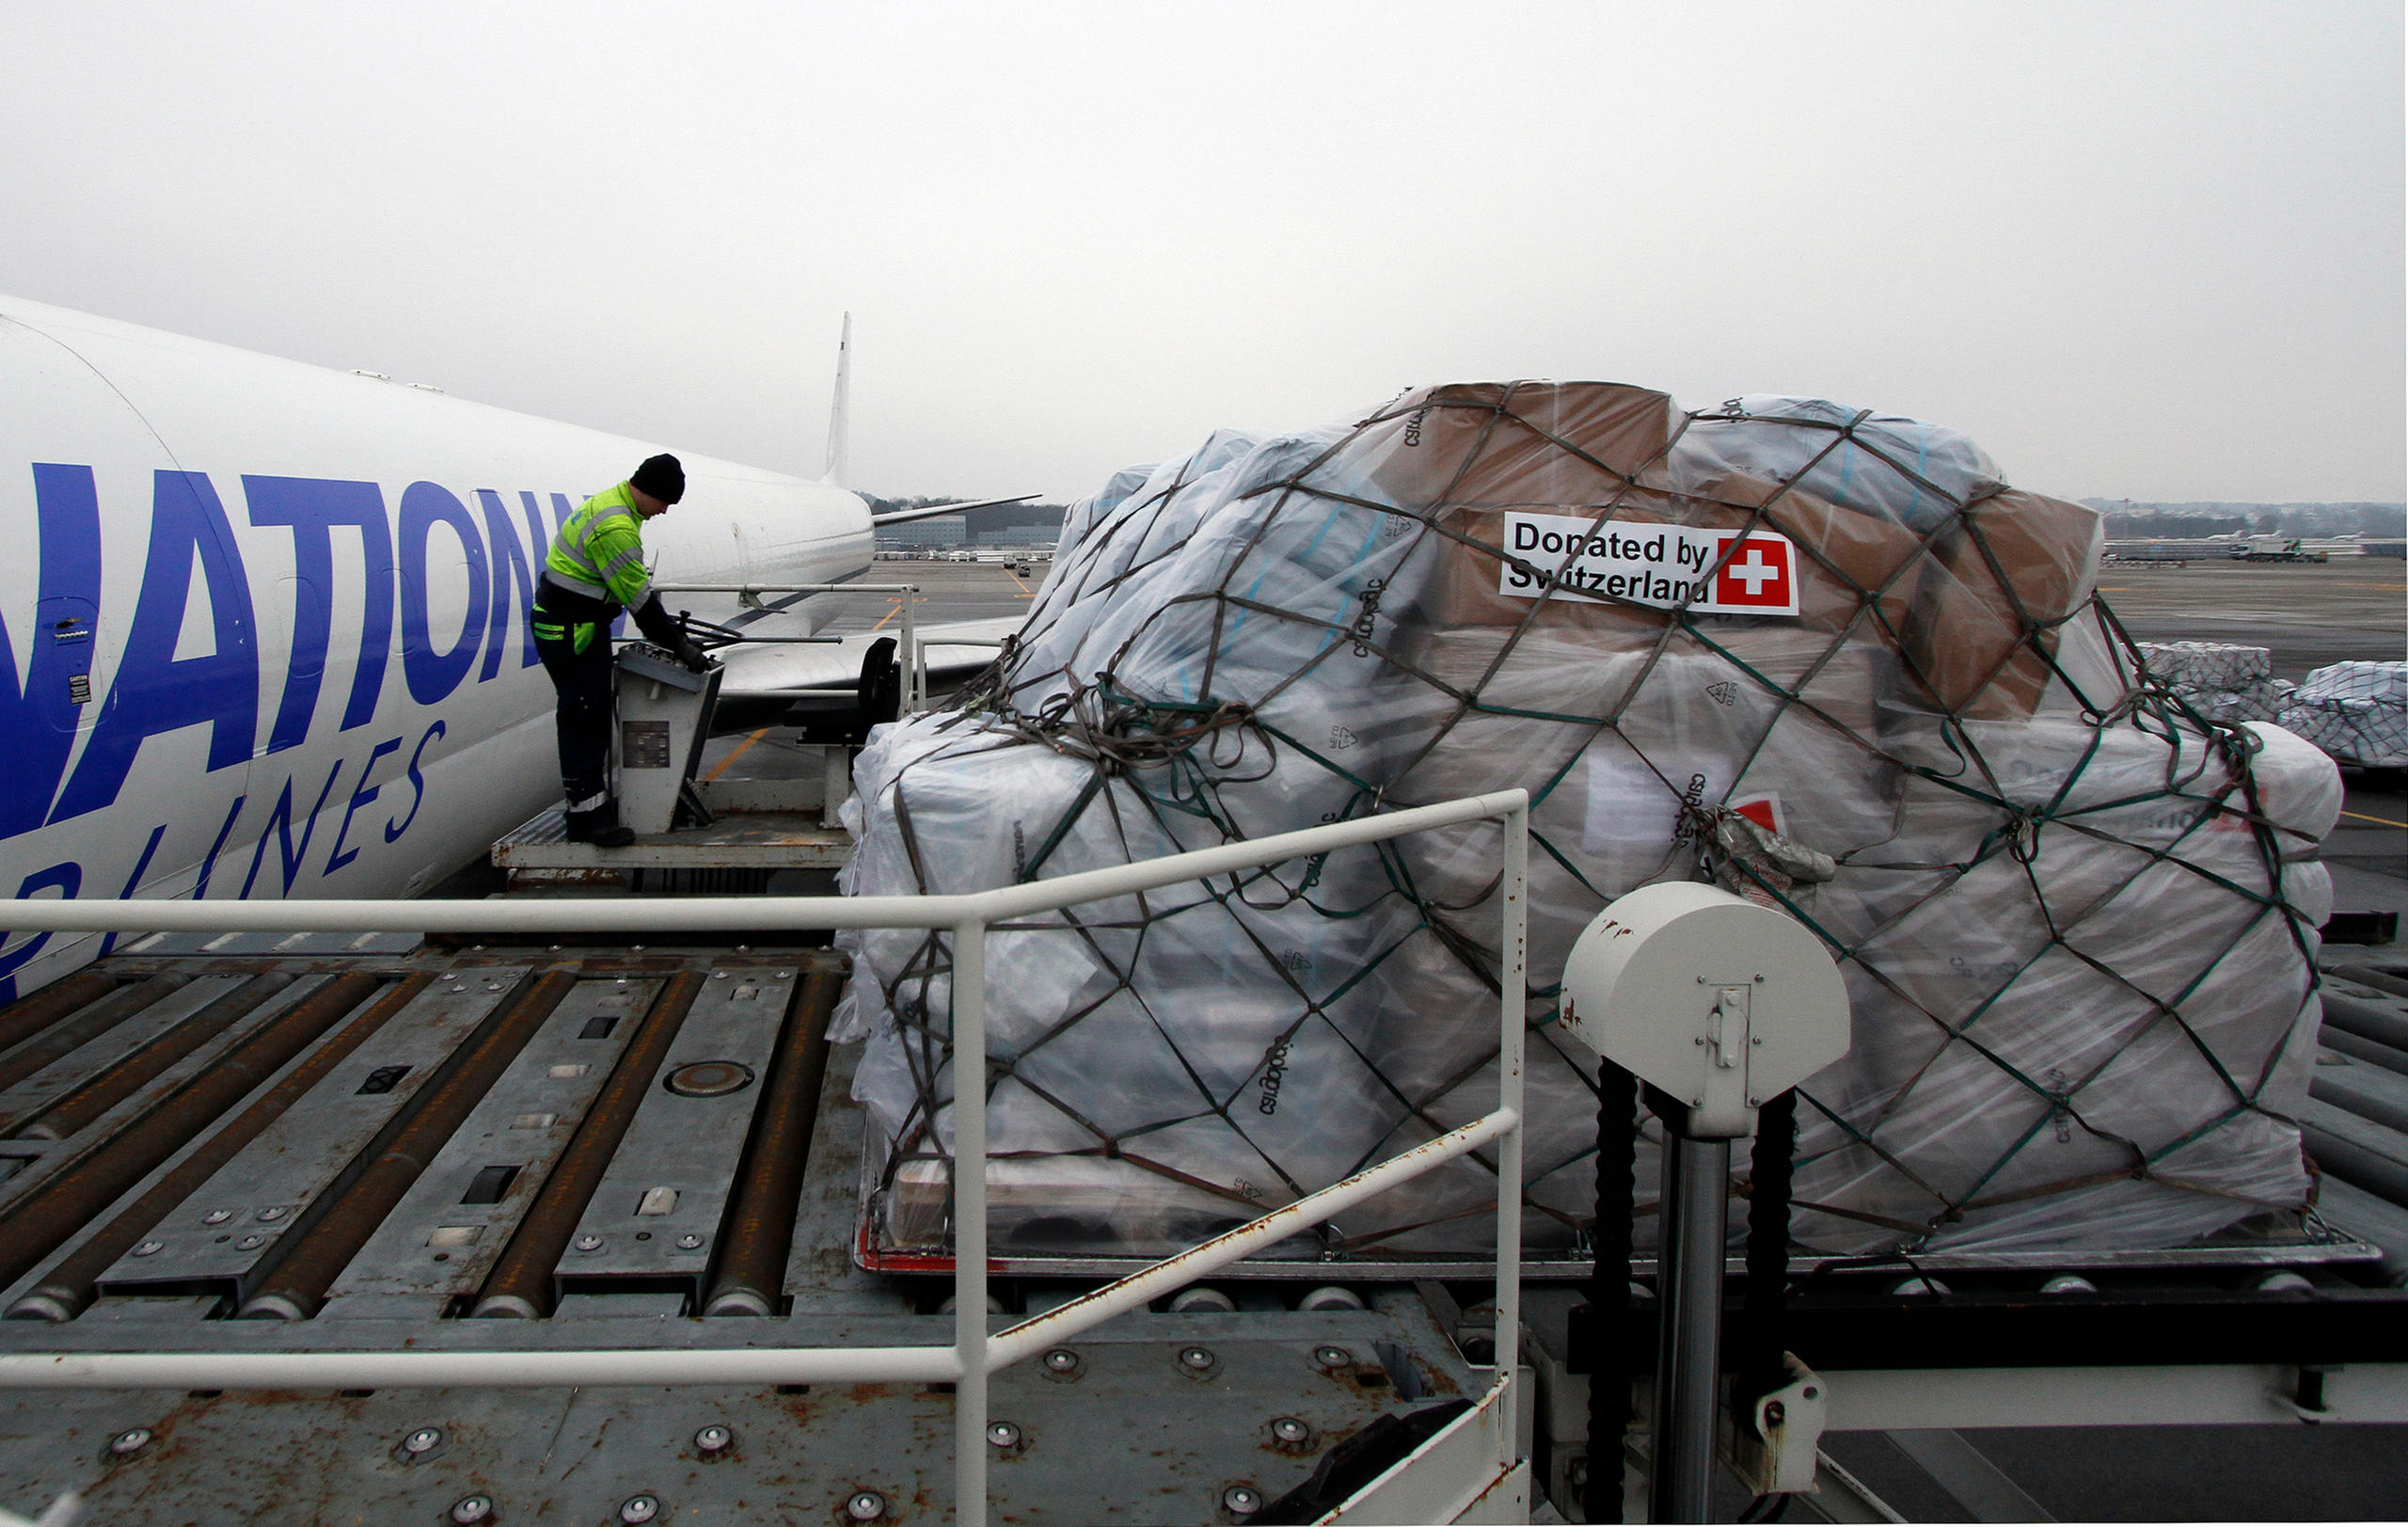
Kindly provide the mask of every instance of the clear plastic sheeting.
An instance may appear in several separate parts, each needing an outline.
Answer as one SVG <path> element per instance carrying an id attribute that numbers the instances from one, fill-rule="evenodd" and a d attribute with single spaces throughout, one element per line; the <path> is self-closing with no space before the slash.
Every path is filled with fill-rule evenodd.
<path id="1" fill-rule="evenodd" d="M 851 893 L 966 892 L 1519 785 L 1532 791 L 1526 1233 L 1533 1249 L 1580 1246 L 1594 1196 L 1593 1062 L 1558 1040 L 1554 982 L 1575 935 L 1613 898 L 1651 881 L 1710 879 L 1799 915 L 1831 946 L 1853 994 L 1854 1050 L 1803 1088 L 1796 1233 L 1814 1250 L 2167 1246 L 2302 1207 L 2311 1186 L 2290 1114 L 2305 1096 L 2315 1021 L 2313 956 L 2330 889 L 2313 852 L 2340 805 L 2331 762 L 2274 725 L 2221 724 L 2148 675 L 2095 593 L 2100 520 L 2090 509 L 2019 490 L 1959 432 L 1812 400 L 1755 396 L 1684 415 L 1661 393 L 1608 384 L 1503 383 L 1414 390 L 1351 424 L 1266 438 L 1224 431 L 1183 460 L 1123 472 L 1075 510 L 1024 632 L 957 708 L 881 727 L 857 763 Z M 1001 927 L 989 939 L 990 1215 L 997 1254 L 1163 1254 L 1431 1137 L 1494 1106 L 1499 829 L 1481 823 Z M 855 1089 L 871 1120 L 864 1204 L 872 1253 L 943 1253 L 950 1178 L 950 934 L 842 934 L 855 965 L 835 1037 L 868 1043 Z M 1484 1254 L 1497 1189 L 1493 1156 L 1475 1153 L 1364 1205 L 1293 1255 Z M 1653 1146 L 1642 1146 L 1640 1202 L 1653 1197 Z"/>
<path id="2" fill-rule="evenodd" d="M 2271 648 L 2195 641 L 2179 641 L 2161 644 L 2139 643 L 2139 649 L 2151 674 L 2210 719 L 2230 723 L 2280 721 L 2296 687 L 2273 676 Z"/>
<path id="3" fill-rule="evenodd" d="M 2292 694 L 2281 716 L 2282 723 L 2337 759 L 2368 767 L 2408 768 L 2408 662 L 2345 661 L 2312 671 Z"/>

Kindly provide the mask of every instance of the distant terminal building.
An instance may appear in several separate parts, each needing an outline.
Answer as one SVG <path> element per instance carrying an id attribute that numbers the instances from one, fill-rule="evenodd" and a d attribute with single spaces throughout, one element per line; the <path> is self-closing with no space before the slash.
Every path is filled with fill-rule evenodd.
<path id="1" fill-rule="evenodd" d="M 964 518 L 959 516 L 939 516 L 880 529 L 876 533 L 876 544 L 883 549 L 927 546 L 959 546 L 965 544 L 966 529 Z"/>

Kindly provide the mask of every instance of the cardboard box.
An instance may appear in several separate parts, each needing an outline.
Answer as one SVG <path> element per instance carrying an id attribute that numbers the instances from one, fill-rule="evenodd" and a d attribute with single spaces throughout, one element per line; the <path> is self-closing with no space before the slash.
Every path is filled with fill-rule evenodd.
<path id="1" fill-rule="evenodd" d="M 1370 482 L 1389 501 L 1421 512 L 1438 506 L 1523 504 L 1583 505 L 1610 503 L 1636 485 L 1660 485 L 1662 459 L 1671 440 L 1671 401 L 1666 393 L 1618 384 L 1520 382 L 1447 385 L 1409 394 L 1381 410 L 1380 422 L 1349 448 L 1370 458 Z"/>
<path id="2" fill-rule="evenodd" d="M 1922 690 L 1938 709 L 1969 719 L 2016 719 L 2032 715 L 2048 687 L 2058 641 L 2055 628 L 2083 606 L 2093 591 L 2101 517 L 2085 506 L 2009 488 L 1969 507 L 1958 521 L 1939 533 L 1920 582 L 1904 650 L 1909 694 Z"/>

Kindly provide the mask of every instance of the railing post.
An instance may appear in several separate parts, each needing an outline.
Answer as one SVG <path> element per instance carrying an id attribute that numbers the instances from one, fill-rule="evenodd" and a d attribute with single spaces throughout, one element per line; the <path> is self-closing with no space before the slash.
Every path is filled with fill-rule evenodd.
<path id="1" fill-rule="evenodd" d="M 985 1527 L 987 1451 L 988 1233 L 986 1178 L 987 1152 L 985 1081 L 987 1049 L 984 1007 L 986 924 L 974 920 L 956 926 L 951 994 L 954 1090 L 953 1168 L 956 1348 L 961 1373 L 956 1386 L 957 1527 Z"/>
<path id="2" fill-rule="evenodd" d="M 1498 1386 L 1499 1469 L 1508 1471 L 1515 1464 L 1519 1432 L 1516 1424 L 1524 1137 L 1524 1049 L 1527 1017 L 1529 808 L 1527 801 L 1502 817 L 1503 862 L 1501 877 L 1499 1086 L 1498 1106 L 1513 1110 L 1516 1121 L 1500 1139 L 1498 1153 L 1498 1203 L 1494 1346 Z"/>
<path id="3" fill-rule="evenodd" d="M 902 603 L 902 618 L 900 624 L 903 695 L 902 710 L 905 715 L 918 714 L 925 703 L 925 682 L 915 628 L 915 588 L 908 585 L 899 596 Z"/>

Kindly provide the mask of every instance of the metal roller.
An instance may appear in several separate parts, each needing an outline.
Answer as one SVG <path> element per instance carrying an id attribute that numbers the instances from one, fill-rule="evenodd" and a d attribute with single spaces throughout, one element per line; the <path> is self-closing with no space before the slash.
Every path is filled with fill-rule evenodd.
<path id="1" fill-rule="evenodd" d="M 227 1030 L 268 1000 L 293 985 L 296 977 L 270 972 L 254 977 L 123 1057 L 41 1109 L 12 1132 L 21 1138 L 64 1139 L 79 1132 L 163 1072 Z"/>
<path id="2" fill-rule="evenodd" d="M 472 1312 L 477 1317 L 542 1318 L 549 1314 L 555 1302 L 554 1269 L 688 1013 L 705 985 L 700 972 L 677 973 L 662 989 L 638 1035 L 629 1043 L 487 1280 Z"/>
<path id="3" fill-rule="evenodd" d="M 0 1010 L 0 1054 L 5 1052 L 116 989 L 117 978 L 88 968 Z"/>
<path id="4" fill-rule="evenodd" d="M 187 977 L 165 974 L 124 987 L 98 998 L 65 1020 L 53 1023 L 40 1035 L 0 1060 L 0 1091 L 5 1091 L 186 984 Z"/>
<path id="5" fill-rule="evenodd" d="M 502 1072 L 576 984 L 574 972 L 553 970 L 523 992 L 470 1042 L 471 1047 L 445 1077 L 430 1086 L 383 1150 L 308 1230 L 239 1311 L 241 1318 L 297 1320 L 314 1316 L 328 1288 Z"/>
<path id="6" fill-rule="evenodd" d="M 420 973 L 399 982 L 166 1175 L 8 1308 L 7 1319 L 71 1320 L 92 1302 L 98 1279 L 150 1231 L 434 981 L 434 976 Z M 337 1008 L 348 993 L 373 990 L 374 978 L 350 974 L 304 1001 L 90 1160 L 76 1167 L 48 1191 L 73 1192 L 74 1200 L 55 1212 L 69 1226 L 23 1260 L 28 1266 L 125 1188 L 106 1184 L 134 1167 L 125 1185 L 140 1178 L 303 1048 L 350 1007 Z M 24 1229 L 30 1203 L 0 1227 L 13 1253 Z M 14 1280 L 24 1271 L 12 1254 L 0 1263 L 0 1281 Z"/>
<path id="7" fill-rule="evenodd" d="M 816 1121 L 828 1056 L 827 1021 L 843 985 L 842 962 L 817 961 L 797 992 L 770 1068 L 764 1099 L 721 1237 L 721 1262 L 703 1312 L 713 1315 L 776 1315 L 805 1170 L 805 1156 Z"/>

